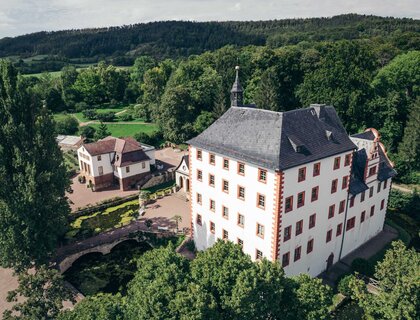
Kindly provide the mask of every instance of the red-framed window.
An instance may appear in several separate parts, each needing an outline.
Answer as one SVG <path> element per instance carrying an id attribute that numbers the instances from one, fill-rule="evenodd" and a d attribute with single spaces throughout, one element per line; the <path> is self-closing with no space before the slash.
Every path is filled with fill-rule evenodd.
<path id="1" fill-rule="evenodd" d="M 239 238 L 237 238 L 237 243 L 242 249 L 244 245 L 244 244 L 243 240 Z"/>
<path id="2" fill-rule="evenodd" d="M 245 174 L 245 164 L 240 162 L 238 162 L 237 167 L 237 173 L 240 175 L 244 176 Z"/>
<path id="3" fill-rule="evenodd" d="M 210 232 L 214 234 L 215 232 L 215 223 L 211 221 L 210 222 L 209 226 Z"/>
<path id="4" fill-rule="evenodd" d="M 258 181 L 261 182 L 266 183 L 267 177 L 267 170 L 261 169 L 259 167 L 258 172 Z"/>
<path id="5" fill-rule="evenodd" d="M 387 187 L 387 180 L 385 180 L 384 183 L 384 189 L 388 188 Z"/>
<path id="6" fill-rule="evenodd" d="M 313 166 L 313 175 L 314 177 L 320 175 L 320 170 L 321 164 L 319 161 L 317 164 L 316 162 Z"/>
<path id="7" fill-rule="evenodd" d="M 297 198 L 297 206 L 298 208 L 304 206 L 305 200 L 305 191 L 298 193 Z"/>
<path id="8" fill-rule="evenodd" d="M 314 241 L 313 239 L 312 239 L 308 241 L 307 244 L 307 254 L 311 253 L 313 251 Z"/>
<path id="9" fill-rule="evenodd" d="M 316 215 L 315 213 L 313 214 L 309 217 L 309 229 L 313 228 L 314 226 L 315 228 L 316 220 Z"/>
<path id="10" fill-rule="evenodd" d="M 345 200 L 341 200 L 343 201 L 340 201 L 339 206 L 339 214 L 343 213 L 345 209 Z"/>
<path id="11" fill-rule="evenodd" d="M 199 214 L 197 214 L 196 221 L 197 224 L 201 226 L 202 226 L 202 216 Z"/>
<path id="12" fill-rule="evenodd" d="M 266 200 L 265 195 L 264 195 L 257 193 L 257 207 L 263 209 L 265 209 Z"/>
<path id="13" fill-rule="evenodd" d="M 283 241 L 285 242 L 289 240 L 291 237 L 292 228 L 293 227 L 289 226 L 285 228 L 284 231 L 284 237 Z"/>
<path id="14" fill-rule="evenodd" d="M 214 212 L 216 207 L 215 201 L 211 199 L 209 201 L 209 209 Z"/>
<path id="15" fill-rule="evenodd" d="M 290 259 L 290 252 L 286 252 L 288 253 L 283 254 L 282 259 L 282 267 L 285 267 L 289 265 Z"/>
<path id="16" fill-rule="evenodd" d="M 223 179 L 222 182 L 222 191 L 226 193 L 229 193 L 229 183 L 228 181 Z"/>
<path id="17" fill-rule="evenodd" d="M 349 166 L 351 162 L 351 160 L 352 154 L 347 154 L 345 157 L 344 167 L 345 166 Z"/>
<path id="18" fill-rule="evenodd" d="M 301 220 L 296 223 L 296 227 L 295 234 L 296 236 L 301 234 L 303 231 L 303 220 Z"/>
<path id="19" fill-rule="evenodd" d="M 348 176 L 344 176 L 342 179 L 342 188 L 343 190 L 347 188 L 348 184 Z"/>
<path id="20" fill-rule="evenodd" d="M 237 195 L 238 199 L 245 200 L 245 188 L 242 186 L 238 186 Z"/>
<path id="21" fill-rule="evenodd" d="M 373 195 L 374 191 L 374 187 L 372 187 L 374 186 L 370 187 L 369 192 L 369 197 L 370 199 Z"/>
<path id="22" fill-rule="evenodd" d="M 377 192 L 378 194 L 381 190 L 381 182 L 379 182 L 377 186 Z"/>
<path id="23" fill-rule="evenodd" d="M 228 170 L 229 170 L 229 159 L 225 158 L 223 160 L 223 169 Z"/>
<path id="24" fill-rule="evenodd" d="M 301 246 L 300 246 L 296 248 L 295 247 L 294 256 L 294 261 L 298 261 L 301 257 Z"/>
<path id="25" fill-rule="evenodd" d="M 355 196 L 352 196 L 350 199 L 350 207 L 353 207 L 354 205 L 355 200 Z"/>
<path id="26" fill-rule="evenodd" d="M 333 169 L 336 170 L 340 168 L 340 163 L 341 159 L 340 157 L 336 157 L 334 160 Z"/>
<path id="27" fill-rule="evenodd" d="M 285 198 L 285 212 L 288 212 L 293 210 L 293 196 L 292 196 Z"/>
<path id="28" fill-rule="evenodd" d="M 337 225 L 336 234 L 337 237 L 341 235 L 342 233 L 342 223 L 341 223 Z"/>
<path id="29" fill-rule="evenodd" d="M 237 222 L 238 226 L 239 226 L 243 228 L 244 226 L 244 222 L 245 218 L 244 215 L 243 215 L 239 213 L 238 212 Z"/>
<path id="30" fill-rule="evenodd" d="M 363 211 L 361 214 L 360 220 L 362 224 L 365 220 L 366 211 Z"/>
<path id="31" fill-rule="evenodd" d="M 331 229 L 327 231 L 326 238 L 326 243 L 330 242 L 332 238 L 332 229 Z"/>
<path id="32" fill-rule="evenodd" d="M 263 259 L 263 255 L 262 251 L 261 251 L 257 249 L 256 250 L 256 260 L 261 260 Z"/>
<path id="33" fill-rule="evenodd" d="M 200 160 L 201 162 L 202 158 L 202 150 L 197 149 L 196 152 L 196 156 L 197 160 Z"/>
<path id="34" fill-rule="evenodd" d="M 196 193 L 196 197 L 197 203 L 201 205 L 202 203 L 202 195 L 200 193 Z"/>
<path id="35" fill-rule="evenodd" d="M 328 215 L 328 219 L 330 219 L 334 217 L 335 211 L 335 204 L 329 206 Z"/>
<path id="36" fill-rule="evenodd" d="M 375 175 L 376 173 L 377 167 L 376 165 L 374 166 L 370 168 L 369 167 L 369 171 L 368 175 L 369 177 Z"/>
<path id="37" fill-rule="evenodd" d="M 222 214 L 223 218 L 228 219 L 229 219 L 229 211 L 228 207 L 224 206 L 222 206 Z"/>
<path id="38" fill-rule="evenodd" d="M 370 213 L 371 218 L 374 214 L 375 209 L 375 205 L 373 205 L 372 207 L 371 205 L 370 212 Z"/>
<path id="39" fill-rule="evenodd" d="M 364 202 L 365 198 L 365 192 L 364 190 L 361 194 L 361 197 L 360 202 Z"/>
<path id="40" fill-rule="evenodd" d="M 264 238 L 265 231 L 265 227 L 261 224 L 257 223 L 256 226 L 256 235 L 261 238 Z"/>
<path id="41" fill-rule="evenodd" d="M 215 176 L 211 174 L 209 174 L 209 186 L 214 187 L 215 185 Z"/>
<path id="42" fill-rule="evenodd" d="M 351 217 L 353 218 L 347 220 L 346 229 L 346 231 L 353 229 L 355 225 L 355 217 Z"/>
<path id="43" fill-rule="evenodd" d="M 384 208 L 385 202 L 384 198 L 383 200 L 381 200 L 380 210 L 383 210 Z"/>
<path id="44" fill-rule="evenodd" d="M 306 167 L 302 167 L 304 168 L 299 168 L 298 173 L 298 182 L 304 181 L 306 178 Z"/>
<path id="45" fill-rule="evenodd" d="M 317 200 L 318 200 L 319 188 L 319 186 L 315 186 L 317 187 L 313 187 L 311 193 L 311 202 L 313 202 Z"/>
<path id="46" fill-rule="evenodd" d="M 202 181 L 202 171 L 197 169 L 197 179 L 198 181 Z"/>
<path id="47" fill-rule="evenodd" d="M 210 152 L 209 157 L 209 164 L 214 165 L 215 165 L 215 154 L 211 154 Z"/>
<path id="48" fill-rule="evenodd" d="M 331 193 L 335 193 L 337 191 L 338 179 L 334 179 L 333 181 L 332 179 L 331 188 Z"/>
<path id="49" fill-rule="evenodd" d="M 229 234 L 227 230 L 223 229 L 222 232 L 222 239 L 224 240 L 228 240 L 229 238 Z"/>

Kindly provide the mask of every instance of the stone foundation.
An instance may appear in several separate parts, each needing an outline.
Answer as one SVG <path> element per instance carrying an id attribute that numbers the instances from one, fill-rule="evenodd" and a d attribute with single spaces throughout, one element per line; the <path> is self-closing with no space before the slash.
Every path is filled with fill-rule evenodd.
<path id="1" fill-rule="evenodd" d="M 149 172 L 145 172 L 147 173 L 143 173 L 120 179 L 120 190 L 126 191 L 132 189 L 136 189 L 136 187 L 135 185 L 146 176 L 150 174 Z"/>

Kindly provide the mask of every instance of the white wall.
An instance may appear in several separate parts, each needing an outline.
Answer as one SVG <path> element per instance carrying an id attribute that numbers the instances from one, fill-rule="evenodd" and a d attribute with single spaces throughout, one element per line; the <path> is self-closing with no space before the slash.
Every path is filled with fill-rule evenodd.
<path id="1" fill-rule="evenodd" d="M 149 160 L 147 160 L 142 162 L 129 165 L 130 171 L 131 172 L 126 173 L 126 167 L 128 166 L 121 167 L 116 167 L 117 171 L 113 173 L 119 178 L 125 178 L 139 174 L 149 172 L 150 170 L 150 164 Z M 142 166 L 143 162 L 144 164 L 144 169 Z"/>
<path id="2" fill-rule="evenodd" d="M 191 185 L 192 197 L 192 220 L 194 232 L 194 238 L 198 250 L 203 250 L 213 245 L 217 238 L 222 238 L 222 228 L 229 232 L 229 240 L 237 243 L 238 237 L 244 241 L 244 252 L 250 255 L 255 260 L 256 249 L 261 250 L 265 258 L 272 259 L 272 250 L 271 245 L 273 226 L 275 177 L 274 171 L 267 171 L 267 183 L 258 182 L 258 167 L 249 164 L 245 164 L 245 177 L 237 174 L 237 160 L 229 158 L 229 170 L 223 169 L 223 157 L 217 153 L 215 165 L 209 165 L 209 153 L 204 150 L 202 152 L 202 161 L 196 159 L 196 148 L 191 146 L 190 163 L 190 169 L 192 177 Z M 257 208 L 257 193 L 264 194 L 266 198 L 265 210 Z M 237 185 L 245 186 L 245 202 L 237 198 Z M 264 240 L 256 235 L 257 222 L 265 226 Z M 229 195 L 222 191 L 222 179 L 229 181 Z M 244 228 L 237 225 L 238 212 L 245 216 Z M 208 181 L 209 172 L 215 175 L 215 187 L 210 187 Z M 222 205 L 229 207 L 229 219 L 225 219 L 222 215 Z M 209 209 L 209 199 L 215 200 L 216 208 L 215 213 Z M 215 234 L 209 233 L 210 221 L 215 222 L 216 230 Z M 202 226 L 197 225 L 196 221 L 197 213 L 202 215 Z M 202 170 L 203 182 L 197 180 L 197 169 Z M 202 194 L 202 206 L 197 203 L 197 192 Z"/>
<path id="3" fill-rule="evenodd" d="M 152 146 L 144 144 L 141 144 L 143 150 L 150 159 L 150 163 L 151 165 L 155 165 L 155 148 Z"/>
<path id="4" fill-rule="evenodd" d="M 78 152 L 79 166 L 82 171 L 83 169 L 81 166 L 80 161 L 82 161 L 90 165 L 91 175 L 95 177 L 99 176 L 99 172 L 98 167 L 101 166 L 103 167 L 103 175 L 105 175 L 113 172 L 113 167 L 112 169 L 111 161 L 113 158 L 113 153 L 107 153 L 100 155 L 102 160 L 98 161 L 98 156 L 91 156 L 86 149 L 82 146 L 78 149 Z M 80 155 L 81 154 L 82 154 L 89 158 L 89 160 L 88 160 Z"/>
<path id="5" fill-rule="evenodd" d="M 344 167 L 345 155 L 351 153 L 351 151 L 289 169 L 284 171 L 284 189 L 282 210 L 281 217 L 282 221 L 280 231 L 280 251 L 279 258 L 281 263 L 283 254 L 290 252 L 290 260 L 289 265 L 284 268 L 287 275 L 295 275 L 301 273 L 307 273 L 313 276 L 317 275 L 326 269 L 327 264 L 327 260 L 332 252 L 334 255 L 334 263 L 337 262 L 341 243 L 341 236 L 336 237 L 336 229 L 338 224 L 343 223 L 344 229 L 344 213 L 339 214 L 339 202 L 347 199 L 347 188 L 342 190 L 342 177 L 350 175 L 351 164 Z M 293 211 L 285 213 L 285 199 L 290 196 L 293 196 Z M 305 205 L 297 209 L 297 194 L 305 190 Z M 291 224 L 292 227 L 291 239 L 284 243 L 284 229 Z M 303 167 L 306 167 L 306 180 L 298 183 L 298 170 Z M 312 188 L 319 185 L 319 195 L 317 201 L 311 202 L 311 194 Z M 320 175 L 313 178 L 313 164 L 321 161 Z M 303 232 L 297 236 L 295 235 L 296 227 L 296 222 L 303 220 Z M 294 250 L 301 245 L 301 257 L 299 261 L 294 262 Z M 314 228 L 309 229 L 309 216 L 316 213 L 316 223 Z M 340 169 L 333 170 L 334 157 L 341 156 Z M 314 238 L 314 244 L 313 251 L 307 255 L 307 242 Z M 331 184 L 333 179 L 338 179 L 337 191 L 331 195 Z M 335 204 L 335 213 L 333 218 L 329 219 L 328 214 L 329 206 Z M 326 239 L 327 231 L 332 229 L 332 240 L 326 244 Z"/>

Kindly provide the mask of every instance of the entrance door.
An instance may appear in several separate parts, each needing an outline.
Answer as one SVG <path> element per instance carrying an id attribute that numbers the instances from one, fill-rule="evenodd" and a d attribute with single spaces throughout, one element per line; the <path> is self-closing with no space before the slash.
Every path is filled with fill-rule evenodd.
<path id="1" fill-rule="evenodd" d="M 327 260 L 327 267 L 326 271 L 330 271 L 329 270 L 333 264 L 334 259 L 334 255 L 335 254 L 331 253 Z"/>
<path id="2" fill-rule="evenodd" d="M 183 187 L 183 179 L 180 175 L 179 180 L 179 189 L 182 189 Z"/>
<path id="3" fill-rule="evenodd" d="M 189 192 L 190 186 L 189 180 L 187 177 L 186 182 L 186 192 Z"/>

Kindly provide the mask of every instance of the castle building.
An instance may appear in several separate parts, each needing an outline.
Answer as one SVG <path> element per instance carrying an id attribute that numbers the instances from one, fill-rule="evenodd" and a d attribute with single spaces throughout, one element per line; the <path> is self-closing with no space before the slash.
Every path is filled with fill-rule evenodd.
<path id="1" fill-rule="evenodd" d="M 375 129 L 369 129 L 362 133 L 349 137 L 333 107 L 317 104 L 287 112 L 275 112 L 244 105 L 242 101 L 243 90 L 240 84 L 237 67 L 236 79 L 231 92 L 231 108 L 201 134 L 189 141 L 189 173 L 191 208 L 191 231 L 198 251 L 212 246 L 218 238 L 236 242 L 255 260 L 264 258 L 281 261 L 287 275 L 306 273 L 315 276 L 326 270 L 342 258 L 379 233 L 383 228 L 392 176 L 396 174 Z"/>

